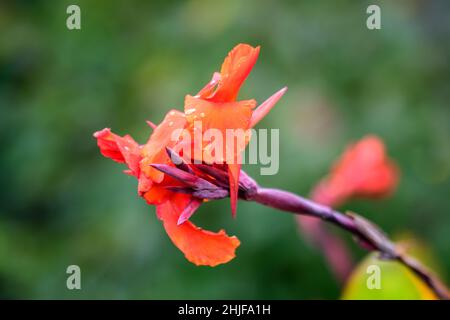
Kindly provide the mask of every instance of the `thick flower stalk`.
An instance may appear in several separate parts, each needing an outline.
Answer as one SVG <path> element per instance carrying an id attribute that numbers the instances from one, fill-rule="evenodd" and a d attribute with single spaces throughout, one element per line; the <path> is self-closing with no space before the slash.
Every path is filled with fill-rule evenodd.
<path id="1" fill-rule="evenodd" d="M 204 230 L 191 223 L 190 218 L 203 202 L 230 197 L 231 213 L 235 217 L 238 200 L 252 201 L 284 211 L 321 219 L 352 233 L 365 248 L 379 251 L 383 258 L 398 260 L 407 266 L 423 279 L 436 293 L 439 297 L 448 298 L 448 292 L 439 280 L 418 263 L 402 253 L 377 227 L 358 215 L 341 213 L 329 207 L 282 190 L 262 188 L 241 169 L 241 154 L 250 140 L 249 129 L 253 128 L 275 105 L 287 90 L 282 88 L 257 107 L 256 100 L 238 100 L 239 90 L 256 62 L 260 49 L 242 43 L 233 49 L 224 60 L 220 72 L 216 72 L 209 83 L 195 95 L 186 95 L 184 105 L 184 112 L 170 110 L 159 125 L 148 122 L 153 131 L 145 144 L 138 144 L 130 135 L 120 136 L 106 128 L 93 134 L 103 156 L 127 165 L 125 173 L 136 178 L 138 194 L 149 204 L 156 206 L 156 214 L 173 243 L 181 250 L 189 261 L 197 265 L 214 266 L 228 262 L 233 259 L 240 242 L 235 236 L 229 236 L 222 230 L 214 232 Z M 347 177 L 343 173 L 347 170 L 338 170 L 344 177 L 331 177 L 326 184 L 337 186 L 316 191 L 339 200 L 361 192 L 373 193 L 373 187 L 363 183 L 342 187 Z M 227 138 L 219 150 L 212 140 L 206 138 L 211 129 L 226 137 L 229 130 L 240 130 L 246 133 L 244 139 Z M 185 135 L 194 136 L 194 140 L 185 139 Z"/>

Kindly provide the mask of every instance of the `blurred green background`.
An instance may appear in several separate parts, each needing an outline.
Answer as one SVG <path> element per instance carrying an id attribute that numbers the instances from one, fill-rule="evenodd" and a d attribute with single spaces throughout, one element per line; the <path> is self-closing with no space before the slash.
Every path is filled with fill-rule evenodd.
<path id="1" fill-rule="evenodd" d="M 213 230 L 223 229 L 238 236 L 242 243 L 231 263 L 214 268 L 194 266 L 173 246 L 155 215 L 155 210 L 137 196 L 135 179 L 120 173 L 124 167 L 102 157 L 92 136 L 94 131 L 107 127 L 122 135 L 129 133 L 143 144 L 151 132 L 144 120 L 160 121 L 169 108 L 182 109 L 185 94 L 197 92 L 219 68 L 227 52 L 239 42 L 262 46 L 259 60 L 240 94 L 241 98 L 254 98 L 260 102 L 286 84 L 290 90 L 259 127 L 280 129 L 280 170 L 276 176 L 258 176 L 258 166 L 244 167 L 263 184 L 307 194 L 349 142 L 371 132 L 380 135 L 403 172 L 399 190 L 392 198 L 381 201 L 353 201 L 345 206 L 374 220 L 392 235 L 407 230 L 425 241 L 439 259 L 442 277 L 450 279 L 450 6 L 448 1 L 284 1 L 268 0 L 238 1 L 30 1 L 0 1 L 0 298 L 222 298 L 281 299 L 340 298 L 341 291 L 320 254 L 308 246 L 298 233 L 292 216 L 250 203 L 240 203 L 237 218 L 232 220 L 227 200 L 205 204 L 192 219 L 200 226 Z M 366 7 L 374 3 L 381 5 L 382 30 L 371 31 L 366 28 Z M 82 272 L 82 290 L 69 291 L 66 287 L 66 267 L 72 264 L 80 265 Z M 66 7 L 77 3 L 81 8 L 81 30 L 66 29 Z M 343 235 L 357 258 L 367 255 Z"/>

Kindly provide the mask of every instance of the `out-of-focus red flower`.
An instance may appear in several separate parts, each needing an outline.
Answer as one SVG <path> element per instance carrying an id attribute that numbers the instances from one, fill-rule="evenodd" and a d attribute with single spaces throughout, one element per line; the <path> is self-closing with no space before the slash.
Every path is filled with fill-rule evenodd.
<path id="1" fill-rule="evenodd" d="M 249 137 L 242 141 L 235 139 L 225 139 L 227 129 L 239 129 L 246 130 L 251 128 L 257 124 L 270 110 L 283 95 L 288 88 L 283 88 L 273 95 L 255 110 L 256 100 L 236 100 L 241 86 L 251 71 L 258 58 L 260 47 L 255 47 L 245 44 L 240 44 L 233 48 L 223 62 L 220 73 L 214 73 L 211 81 L 194 96 L 189 95 L 185 96 L 185 103 L 184 107 L 189 130 L 193 133 L 196 121 L 201 121 L 203 133 L 212 128 L 221 130 L 225 143 L 222 155 L 210 160 L 217 163 L 227 163 L 229 179 L 231 206 L 233 217 L 236 213 L 238 189 L 238 184 L 241 167 L 241 153 L 248 143 Z M 223 156 L 228 152 L 233 153 L 224 160 Z"/>
<path id="2" fill-rule="evenodd" d="M 347 147 L 344 153 L 334 165 L 329 175 L 321 181 L 313 190 L 311 196 L 312 200 L 333 207 L 338 206 L 355 197 L 378 198 L 390 195 L 395 189 L 398 183 L 398 170 L 396 166 L 387 156 L 383 141 L 378 137 L 370 135 Z M 298 215 L 296 218 L 304 236 L 322 250 L 335 276 L 341 281 L 346 279 L 352 268 L 352 258 L 343 241 L 327 230 L 323 221 L 309 217 Z"/>
<path id="3" fill-rule="evenodd" d="M 316 201 L 333 207 L 338 206 L 351 198 L 359 197 L 370 198 L 381 198 L 389 195 L 396 189 L 399 178 L 399 171 L 395 163 L 387 157 L 385 147 L 383 142 L 378 136 L 370 135 L 365 137 L 356 143 L 349 146 L 331 170 L 330 174 L 317 185 L 312 194 L 312 198 Z"/>

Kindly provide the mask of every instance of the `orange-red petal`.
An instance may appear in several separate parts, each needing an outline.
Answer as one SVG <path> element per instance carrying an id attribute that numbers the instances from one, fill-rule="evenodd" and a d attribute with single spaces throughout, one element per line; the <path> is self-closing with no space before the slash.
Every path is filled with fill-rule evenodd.
<path id="1" fill-rule="evenodd" d="M 260 105 L 253 111 L 252 116 L 250 122 L 250 127 L 252 128 L 260 121 L 265 117 L 281 98 L 285 93 L 287 91 L 287 87 L 284 87 L 278 91 L 270 97 Z"/>
<path id="2" fill-rule="evenodd" d="M 134 140 L 131 136 L 127 135 L 123 137 L 117 135 L 111 132 L 110 128 L 106 128 L 102 130 L 94 133 L 94 137 L 97 139 L 97 143 L 100 149 L 100 152 L 106 157 L 110 158 L 115 161 L 121 163 L 126 163 L 128 166 L 131 174 L 137 177 L 139 176 L 139 163 L 141 159 L 140 152 L 140 146 Z"/>
<path id="3" fill-rule="evenodd" d="M 196 96 L 196 97 L 205 98 L 211 96 L 215 90 L 221 78 L 221 74 L 217 72 L 215 72 L 211 80 L 205 87 L 200 90 Z"/>
<path id="4" fill-rule="evenodd" d="M 208 90 L 203 89 L 199 94 L 201 98 L 216 102 L 228 102 L 236 100 L 238 94 L 241 86 L 249 74 L 257 60 L 259 54 L 260 48 L 259 46 L 255 48 L 247 44 L 239 44 L 233 48 L 223 62 L 220 73 L 220 79 L 214 92 L 207 86 Z"/>
<path id="5" fill-rule="evenodd" d="M 238 200 L 239 178 L 240 175 L 241 165 L 240 163 L 235 163 L 233 164 L 228 164 L 228 171 L 229 179 L 230 191 L 229 189 L 230 195 L 230 199 L 232 215 L 234 218 L 236 215 L 237 206 Z"/>
<path id="6" fill-rule="evenodd" d="M 142 190 L 144 191 L 139 194 L 148 202 L 146 203 L 154 205 L 160 204 L 170 199 L 174 192 L 169 189 L 169 187 L 180 187 L 185 186 L 181 182 L 167 175 L 164 175 L 163 180 L 159 183 L 155 183 L 149 178 L 147 178 L 151 184 L 149 184 L 144 181 L 142 183 Z M 145 179 L 146 175 L 141 173 L 140 182 Z M 150 188 L 146 189 L 144 188 L 150 185 Z"/>
<path id="7" fill-rule="evenodd" d="M 190 201 L 183 211 L 180 215 L 178 219 L 177 224 L 180 225 L 187 221 L 195 212 L 200 206 L 204 200 L 196 198 L 191 198 Z"/>
<path id="8" fill-rule="evenodd" d="M 148 204 L 155 205 L 161 204 L 162 203 L 166 201 L 172 196 L 173 192 L 158 184 L 153 184 L 151 188 L 142 195 L 145 200 L 146 200 Z"/>
<path id="9" fill-rule="evenodd" d="M 169 201 L 157 206 L 157 212 L 158 216 L 163 222 L 164 228 L 172 241 L 184 254 L 189 261 L 197 265 L 201 265 L 214 266 L 228 262 L 234 258 L 236 248 L 240 245 L 240 241 L 234 236 L 227 236 L 223 229 L 216 233 L 204 230 L 187 221 L 180 225 L 178 225 L 179 216 L 190 202 L 190 197 L 186 195 L 176 194 Z"/>
<path id="10" fill-rule="evenodd" d="M 183 113 L 172 109 L 165 117 L 163 121 L 155 128 L 147 143 L 142 149 L 142 160 L 140 164 L 142 172 L 155 182 L 160 183 L 164 177 L 163 173 L 150 166 L 154 163 L 161 164 L 170 163 L 170 159 L 167 155 L 165 148 L 168 147 L 172 147 L 176 144 L 173 134 L 177 130 L 185 128 L 186 120 Z"/>
<path id="11" fill-rule="evenodd" d="M 255 100 L 251 100 L 223 103 L 216 103 L 194 97 L 187 95 L 185 101 L 185 110 L 188 126 L 193 132 L 197 126 L 196 121 L 201 125 L 201 129 L 203 133 L 210 129 L 215 129 L 220 131 L 223 141 L 223 150 L 218 154 L 212 155 L 208 152 L 205 152 L 202 160 L 220 164 L 227 163 L 229 176 L 231 208 L 233 216 L 235 216 L 238 197 L 238 186 L 241 164 L 241 154 L 250 138 L 248 132 L 252 111 L 256 104 Z M 203 148 L 207 147 L 208 141 L 203 141 Z M 239 135 L 240 132 L 241 138 L 236 137 L 234 134 Z M 194 146 L 194 150 L 199 148 Z M 194 142 L 199 143 L 195 139 Z"/>
<path id="12" fill-rule="evenodd" d="M 142 196 L 142 195 L 150 190 L 154 184 L 153 181 L 144 174 L 140 174 L 139 176 L 138 183 L 138 194 Z"/>
<path id="13" fill-rule="evenodd" d="M 194 129 L 200 125 L 203 133 L 210 129 L 215 129 L 221 132 L 224 143 L 224 149 L 222 153 L 223 158 L 212 159 L 218 163 L 224 163 L 227 158 L 233 159 L 235 152 L 240 152 L 244 150 L 249 137 L 247 135 L 244 140 L 235 139 L 231 136 L 227 140 L 227 129 L 232 130 L 230 133 L 236 132 L 240 128 L 245 133 L 249 128 L 252 110 L 256 105 L 256 100 L 248 100 L 224 103 L 215 103 L 188 95 L 185 97 L 185 112 L 189 130 L 194 134 Z M 209 141 L 205 141 L 203 147 L 204 149 Z M 194 149 L 199 147 L 195 145 Z M 228 153 L 226 149 L 228 147 Z"/>

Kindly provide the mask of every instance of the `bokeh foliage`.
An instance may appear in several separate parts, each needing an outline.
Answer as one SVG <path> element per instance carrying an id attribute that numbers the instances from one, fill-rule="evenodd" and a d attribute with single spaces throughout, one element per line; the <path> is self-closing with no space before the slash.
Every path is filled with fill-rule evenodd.
<path id="1" fill-rule="evenodd" d="M 240 203 L 236 220 L 231 219 L 228 201 L 209 203 L 201 208 L 193 220 L 200 225 L 216 230 L 223 227 L 242 241 L 236 260 L 215 268 L 196 267 L 190 264 L 170 242 L 154 213 L 136 194 L 136 181 L 120 172 L 123 168 L 99 155 L 91 133 L 108 126 L 120 134 L 130 133 L 142 143 L 151 132 L 144 120 L 160 121 L 169 108 L 182 108 L 185 93 L 194 93 L 204 85 L 219 66 L 226 52 L 239 42 L 262 46 L 261 55 L 240 96 L 261 101 L 286 84 L 289 92 L 259 127 L 280 128 L 280 170 L 277 175 L 258 177 L 260 183 L 306 194 L 348 142 L 370 133 L 379 134 L 386 142 L 390 153 L 402 169 L 402 183 L 394 197 L 380 202 L 355 201 L 345 206 L 374 220 L 391 233 L 408 229 L 427 241 L 441 261 L 444 276 L 449 276 L 450 184 L 450 13 L 448 1 L 297 1 L 255 0 L 199 1 L 32 1 L 20 0 L 0 2 L 0 298 L 339 298 L 340 290 L 320 256 L 299 237 L 292 216 L 253 204 Z M 366 6 L 376 2 L 382 7 L 382 30 L 370 31 L 365 28 Z M 70 291 L 65 288 L 66 266 L 77 263 L 82 269 L 82 291 Z M 65 25 L 68 4 L 79 4 L 82 12 L 82 30 L 69 32 Z M 357 257 L 365 255 L 347 238 Z M 247 170 L 257 177 L 259 167 L 247 166 Z"/>

